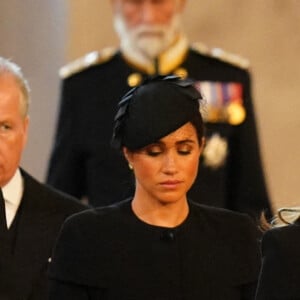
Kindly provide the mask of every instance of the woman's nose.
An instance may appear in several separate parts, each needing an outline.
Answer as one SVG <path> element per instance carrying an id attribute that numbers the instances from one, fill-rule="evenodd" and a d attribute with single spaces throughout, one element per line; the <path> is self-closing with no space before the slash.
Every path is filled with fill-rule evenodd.
<path id="1" fill-rule="evenodd" d="M 164 172 L 169 174 L 173 174 L 177 172 L 177 168 L 176 159 L 175 155 L 171 153 L 169 153 L 165 155 L 163 165 L 163 170 Z"/>

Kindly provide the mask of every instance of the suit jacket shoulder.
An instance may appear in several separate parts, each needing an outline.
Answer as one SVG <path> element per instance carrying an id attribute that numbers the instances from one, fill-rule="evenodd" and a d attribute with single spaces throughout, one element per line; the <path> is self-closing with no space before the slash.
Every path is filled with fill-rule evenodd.
<path id="1" fill-rule="evenodd" d="M 79 200 L 45 184 L 41 183 L 34 178 L 25 171 L 21 170 L 22 175 L 24 179 L 24 193 L 23 198 L 25 202 L 29 202 L 37 208 L 42 208 L 45 212 L 50 213 L 64 214 L 67 215 L 86 209 L 87 207 L 79 202 Z"/>

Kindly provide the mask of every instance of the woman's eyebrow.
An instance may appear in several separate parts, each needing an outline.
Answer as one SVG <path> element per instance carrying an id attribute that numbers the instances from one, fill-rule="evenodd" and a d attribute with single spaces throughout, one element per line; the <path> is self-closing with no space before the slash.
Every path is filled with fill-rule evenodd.
<path id="1" fill-rule="evenodd" d="M 180 144 L 191 143 L 195 143 L 195 140 L 194 140 L 187 138 L 188 139 L 181 140 L 176 142 L 176 144 Z"/>

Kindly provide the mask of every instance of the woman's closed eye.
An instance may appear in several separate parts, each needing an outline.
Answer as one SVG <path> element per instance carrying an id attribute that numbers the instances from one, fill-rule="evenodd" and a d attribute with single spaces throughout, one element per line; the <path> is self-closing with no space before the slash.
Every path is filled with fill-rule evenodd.
<path id="1" fill-rule="evenodd" d="M 191 154 L 191 153 L 193 149 L 191 145 L 187 144 L 183 144 L 183 145 L 178 146 L 177 150 L 178 154 L 185 156 L 183 155 L 187 155 Z"/>
<path id="2" fill-rule="evenodd" d="M 164 153 L 167 149 L 161 145 L 151 145 L 151 146 L 144 149 L 145 153 L 150 156 L 153 157 L 159 156 L 159 155 Z M 176 150 L 179 155 L 185 156 L 191 154 L 191 153 L 193 149 L 192 145 L 188 144 L 181 144 L 176 146 Z"/>
<path id="3" fill-rule="evenodd" d="M 159 155 L 163 152 L 163 148 L 159 145 L 152 145 L 154 146 L 147 147 L 145 150 L 147 154 L 148 155 L 154 157 Z"/>

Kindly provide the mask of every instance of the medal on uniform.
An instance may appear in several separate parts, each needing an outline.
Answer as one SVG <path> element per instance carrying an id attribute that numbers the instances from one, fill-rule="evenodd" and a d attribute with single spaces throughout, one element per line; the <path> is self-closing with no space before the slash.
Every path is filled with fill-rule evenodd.
<path id="1" fill-rule="evenodd" d="M 139 73 L 133 73 L 129 75 L 127 79 L 127 82 L 130 87 L 135 87 L 141 83 L 143 78 L 141 74 Z"/>
<path id="2" fill-rule="evenodd" d="M 242 123 L 245 120 L 246 114 L 244 107 L 240 104 L 236 102 L 233 102 L 228 105 L 226 109 L 227 113 L 227 117 L 228 121 L 231 125 L 238 125 Z"/>
<path id="3" fill-rule="evenodd" d="M 188 71 L 184 68 L 183 69 L 182 67 L 177 69 L 173 72 L 174 74 L 175 75 L 176 75 L 183 79 L 186 79 L 188 75 Z"/>

